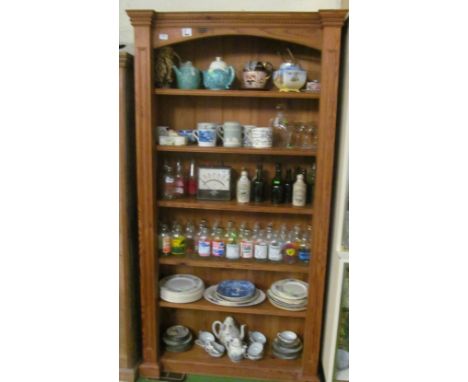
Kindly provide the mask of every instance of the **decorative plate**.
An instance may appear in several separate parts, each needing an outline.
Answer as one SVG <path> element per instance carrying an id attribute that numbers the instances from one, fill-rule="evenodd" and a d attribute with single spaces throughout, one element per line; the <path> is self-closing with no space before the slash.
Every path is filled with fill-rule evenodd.
<path id="1" fill-rule="evenodd" d="M 160 288 L 165 289 L 170 292 L 181 293 L 187 293 L 194 292 L 204 287 L 203 281 L 198 277 L 193 275 L 187 274 L 176 274 L 164 278 L 160 280 Z"/>
<path id="2" fill-rule="evenodd" d="M 216 290 L 219 285 L 214 285 L 207 288 L 204 293 L 204 298 L 208 301 L 216 305 L 234 307 L 244 307 L 256 305 L 261 303 L 265 300 L 266 296 L 264 292 L 258 289 L 256 291 L 256 298 L 250 301 L 246 302 L 233 302 L 220 299 L 216 294 Z"/>
<path id="3" fill-rule="evenodd" d="M 269 302 L 274 306 L 280 309 L 286 310 L 289 311 L 302 311 L 306 310 L 306 307 L 288 307 L 281 305 L 280 305 L 276 303 L 271 299 L 269 297 Z"/>
<path id="4" fill-rule="evenodd" d="M 298 299 L 294 300 L 288 299 L 283 298 L 276 295 L 270 290 L 267 291 L 267 296 L 271 299 L 280 304 L 287 305 L 295 306 L 306 305 L 307 303 L 307 299 Z"/>
<path id="5" fill-rule="evenodd" d="M 283 279 L 285 280 L 280 280 L 272 284 L 271 289 L 274 294 L 280 297 L 293 300 L 306 299 L 308 295 L 308 283 L 295 279 Z"/>
<path id="6" fill-rule="evenodd" d="M 220 283 L 217 288 L 217 293 L 223 297 L 232 298 L 247 298 L 253 296 L 256 290 L 255 285 L 251 282 L 247 280 L 227 280 Z"/>

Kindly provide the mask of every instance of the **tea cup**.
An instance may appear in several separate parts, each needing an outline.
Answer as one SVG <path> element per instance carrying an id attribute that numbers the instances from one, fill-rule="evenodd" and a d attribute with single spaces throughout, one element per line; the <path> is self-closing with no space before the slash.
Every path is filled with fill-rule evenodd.
<path id="1" fill-rule="evenodd" d="M 292 331 L 288 330 L 284 331 L 283 331 L 277 334 L 277 336 L 282 342 L 287 344 L 291 344 L 297 341 L 298 339 L 298 338 L 297 334 Z"/>
<path id="2" fill-rule="evenodd" d="M 216 145 L 217 134 L 218 126 L 216 123 L 208 122 L 201 122 L 197 124 L 197 129 L 192 132 L 193 137 L 198 141 L 198 145 L 202 147 L 215 147 Z"/>
<path id="3" fill-rule="evenodd" d="M 267 343 L 266 342 L 266 338 L 264 334 L 258 331 L 253 331 L 249 333 L 249 338 L 252 343 L 257 342 L 263 344 Z"/>
<path id="4" fill-rule="evenodd" d="M 262 358 L 263 356 L 264 346 L 262 343 L 258 342 L 252 342 L 247 349 L 246 356 L 246 358 L 248 358 L 252 360 L 257 360 Z"/>
<path id="5" fill-rule="evenodd" d="M 169 146 L 174 145 L 174 137 L 172 136 L 159 136 L 159 144 L 162 146 Z"/>
<path id="6" fill-rule="evenodd" d="M 188 143 L 196 143 L 196 140 L 193 135 L 193 130 L 189 129 L 184 129 L 186 130 L 179 130 L 178 133 L 181 136 L 183 136 L 187 138 Z"/>
<path id="7" fill-rule="evenodd" d="M 224 122 L 223 126 L 219 126 L 218 135 L 223 142 L 223 147 L 240 147 L 242 144 L 242 125 L 238 122 L 233 121 Z"/>
<path id="8" fill-rule="evenodd" d="M 199 331 L 198 336 L 198 340 L 199 340 L 203 343 L 207 343 L 216 341 L 214 336 L 211 332 L 205 331 Z"/>
<path id="9" fill-rule="evenodd" d="M 272 127 L 256 127 L 252 128 L 248 134 L 253 148 L 272 148 Z"/>
<path id="10" fill-rule="evenodd" d="M 246 147 L 252 147 L 251 137 L 250 134 L 252 129 L 256 128 L 256 126 L 254 125 L 244 125 L 243 128 L 243 146 Z"/>

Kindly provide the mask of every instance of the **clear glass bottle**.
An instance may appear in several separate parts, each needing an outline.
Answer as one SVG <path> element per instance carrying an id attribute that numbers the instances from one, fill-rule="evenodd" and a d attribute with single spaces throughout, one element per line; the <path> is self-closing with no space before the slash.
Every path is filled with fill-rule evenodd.
<path id="1" fill-rule="evenodd" d="M 268 243 L 267 243 L 265 230 L 260 230 L 254 239 L 254 258 L 259 261 L 266 261 L 268 258 Z"/>
<path id="2" fill-rule="evenodd" d="M 282 256 L 285 263 L 289 264 L 293 264 L 297 262 L 297 245 L 296 241 L 295 232 L 294 231 L 290 231 L 286 238 L 285 242 L 283 243 L 282 250 Z"/>
<path id="3" fill-rule="evenodd" d="M 306 202 L 306 189 L 307 187 L 304 181 L 304 176 L 303 174 L 299 174 L 298 173 L 296 182 L 294 183 L 293 190 L 293 206 L 298 206 L 300 207 L 305 206 Z"/>
<path id="4" fill-rule="evenodd" d="M 217 227 L 212 238 L 211 243 L 211 254 L 212 256 L 217 258 L 221 258 L 225 257 L 225 248 L 224 233 L 223 228 L 219 227 Z"/>
<path id="5" fill-rule="evenodd" d="M 255 221 L 252 230 L 252 236 L 255 237 L 256 237 L 260 229 L 260 225 L 258 221 Z"/>
<path id="6" fill-rule="evenodd" d="M 194 249 L 195 255 L 198 255 L 198 243 L 199 237 L 201 234 L 202 228 L 206 227 L 207 225 L 207 223 L 205 219 L 202 219 L 199 224 L 198 229 L 195 235 L 194 245 Z"/>
<path id="7" fill-rule="evenodd" d="M 276 115 L 270 121 L 270 125 L 273 129 L 273 141 L 275 144 L 275 146 L 282 147 L 289 147 L 291 138 L 290 128 L 289 130 L 288 125 L 288 121 L 287 117 L 285 113 L 286 107 L 284 104 L 278 104 L 276 107 Z"/>
<path id="8" fill-rule="evenodd" d="M 276 163 L 275 168 L 276 166 L 275 175 L 275 176 L 272 181 L 271 192 L 271 200 L 272 204 L 276 205 L 278 204 L 282 204 L 284 200 L 284 186 L 282 178 L 282 174 L 281 165 L 280 163 Z"/>
<path id="9" fill-rule="evenodd" d="M 308 263 L 310 261 L 311 253 L 311 244 L 312 230 L 312 226 L 310 225 L 309 224 L 307 229 L 303 234 L 300 241 L 298 251 L 298 258 L 300 262 Z"/>
<path id="10" fill-rule="evenodd" d="M 185 233 L 185 241 L 186 245 L 185 252 L 187 257 L 191 257 L 192 259 L 195 255 L 195 227 L 192 222 L 189 221 L 186 226 Z"/>
<path id="11" fill-rule="evenodd" d="M 238 235 L 235 228 L 233 224 L 229 224 L 233 222 L 229 222 L 227 227 L 225 235 L 226 251 L 226 258 L 232 260 L 236 260 L 240 258 L 240 251 L 239 240 Z"/>
<path id="12" fill-rule="evenodd" d="M 244 229 L 240 246 L 240 255 L 242 259 L 252 259 L 253 257 L 253 243 L 251 231 L 248 229 Z"/>
<path id="13" fill-rule="evenodd" d="M 177 223 L 174 227 L 172 234 L 171 241 L 171 251 L 172 255 L 179 256 L 184 256 L 185 254 L 185 237 L 182 231 L 182 227 L 178 224 Z"/>
<path id="14" fill-rule="evenodd" d="M 244 168 L 241 172 L 241 176 L 239 178 L 237 182 L 236 194 L 237 202 L 240 203 L 246 203 L 250 202 L 251 183 L 250 182 L 247 171 Z"/>
<path id="15" fill-rule="evenodd" d="M 267 234 L 268 250 L 268 260 L 274 262 L 281 262 L 283 258 L 282 257 L 281 248 L 280 233 L 272 231 L 270 234 Z"/>
<path id="16" fill-rule="evenodd" d="M 174 178 L 174 197 L 176 198 L 180 198 L 184 196 L 185 194 L 185 180 L 183 174 L 182 166 L 180 161 L 176 161 L 176 170 Z"/>
<path id="17" fill-rule="evenodd" d="M 159 245 L 160 255 L 163 256 L 169 256 L 171 253 L 171 234 L 169 228 L 167 224 L 162 224 L 161 227 L 161 231 L 159 235 Z"/>
<path id="18" fill-rule="evenodd" d="M 174 175 L 172 169 L 172 167 L 166 164 L 165 163 L 163 172 L 162 191 L 162 198 L 165 199 L 174 199 L 175 195 L 174 193 L 175 183 Z"/>
<path id="19" fill-rule="evenodd" d="M 209 231 L 207 227 L 202 227 L 200 234 L 198 238 L 198 255 L 201 257 L 209 257 L 211 252 L 211 244 Z"/>

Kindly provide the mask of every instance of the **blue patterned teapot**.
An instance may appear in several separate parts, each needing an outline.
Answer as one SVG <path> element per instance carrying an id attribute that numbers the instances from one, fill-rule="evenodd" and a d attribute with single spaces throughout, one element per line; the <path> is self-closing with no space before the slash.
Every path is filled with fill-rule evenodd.
<path id="1" fill-rule="evenodd" d="M 203 71 L 203 78 L 204 86 L 209 89 L 214 90 L 218 90 L 229 89 L 233 82 L 235 77 L 235 69 L 231 66 L 228 67 L 226 63 L 222 61 L 221 57 L 216 57 L 215 61 L 212 62 L 208 70 Z"/>
<path id="2" fill-rule="evenodd" d="M 199 89 L 201 80 L 200 75 L 200 70 L 194 67 L 190 61 L 186 62 L 181 64 L 179 69 L 177 66 L 173 65 L 173 69 L 176 75 L 177 81 L 177 85 L 179 89 Z"/>

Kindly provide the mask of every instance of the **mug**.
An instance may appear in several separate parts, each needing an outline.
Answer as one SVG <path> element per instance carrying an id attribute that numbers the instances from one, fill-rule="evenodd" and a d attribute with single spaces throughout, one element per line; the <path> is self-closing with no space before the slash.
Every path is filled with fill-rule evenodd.
<path id="1" fill-rule="evenodd" d="M 197 130 L 194 130 L 192 134 L 193 134 L 194 138 L 198 141 L 198 145 L 202 147 L 215 147 L 216 144 L 218 125 L 214 123 L 208 122 L 201 122 L 197 124 Z"/>
<path id="2" fill-rule="evenodd" d="M 240 123 L 234 121 L 230 121 L 224 123 L 219 129 L 218 135 L 223 142 L 223 147 L 240 147 L 242 144 L 242 127 Z"/>
<path id="3" fill-rule="evenodd" d="M 253 128 L 257 128 L 256 127 L 255 125 L 244 125 L 243 128 L 243 146 L 246 147 L 252 147 L 252 141 L 251 143 L 250 133 Z"/>
<path id="4" fill-rule="evenodd" d="M 249 138 L 251 142 L 253 148 L 272 148 L 272 127 L 255 127 L 250 130 L 249 134 Z"/>
<path id="5" fill-rule="evenodd" d="M 196 140 L 193 135 L 193 130 L 185 129 L 187 130 L 179 130 L 178 133 L 181 136 L 183 136 L 187 138 L 188 143 L 196 143 Z"/>

